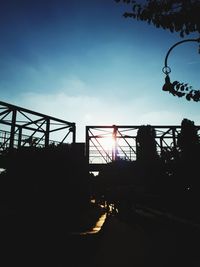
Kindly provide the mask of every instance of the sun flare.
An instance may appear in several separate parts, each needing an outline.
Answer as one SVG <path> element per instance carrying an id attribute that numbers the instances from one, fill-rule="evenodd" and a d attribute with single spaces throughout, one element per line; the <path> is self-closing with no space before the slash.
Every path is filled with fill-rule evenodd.
<path id="1" fill-rule="evenodd" d="M 109 137 L 102 138 L 100 141 L 100 143 L 105 150 L 107 151 L 111 151 L 114 147 L 115 143 L 115 139 L 111 136 L 107 136 Z"/>

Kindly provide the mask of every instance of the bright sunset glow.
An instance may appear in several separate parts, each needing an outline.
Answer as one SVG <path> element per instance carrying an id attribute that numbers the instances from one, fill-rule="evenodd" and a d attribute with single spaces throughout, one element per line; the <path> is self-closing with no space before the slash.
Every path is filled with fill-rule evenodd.
<path id="1" fill-rule="evenodd" d="M 173 44 L 180 40 L 179 34 L 169 32 L 162 29 L 158 29 L 143 22 L 125 19 L 122 15 L 126 7 L 119 5 L 113 0 L 95 0 L 79 1 L 57 0 L 47 1 L 36 0 L 18 1 L 1 1 L 0 15 L 1 19 L 0 80 L 1 101 L 9 103 L 61 119 L 76 123 L 77 142 L 85 142 L 85 125 L 139 125 L 143 124 L 160 125 L 179 125 L 184 117 L 194 121 L 196 125 L 200 124 L 199 103 L 189 102 L 183 99 L 179 99 L 162 91 L 165 76 L 162 72 L 165 57 L 168 50 Z M 176 48 L 170 56 L 168 62 L 172 70 L 171 79 L 191 84 L 195 88 L 199 88 L 199 81 L 200 63 L 198 55 L 198 43 L 188 43 Z M 105 145 L 105 149 L 112 149 L 112 140 L 102 140 Z M 187 38 L 197 38 L 196 34 L 191 34 Z"/>
<path id="2" fill-rule="evenodd" d="M 105 137 L 100 139 L 99 142 L 106 151 L 112 151 L 112 149 L 113 149 L 115 145 L 115 141 L 113 137 L 111 136 L 107 137 Z"/>

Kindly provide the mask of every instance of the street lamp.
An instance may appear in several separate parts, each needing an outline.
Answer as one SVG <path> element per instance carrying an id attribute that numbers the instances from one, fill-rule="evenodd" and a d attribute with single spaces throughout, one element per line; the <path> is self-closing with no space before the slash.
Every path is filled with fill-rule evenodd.
<path id="1" fill-rule="evenodd" d="M 192 100 L 191 99 L 197 102 L 200 101 L 200 90 L 196 90 L 192 89 L 192 86 L 188 86 L 188 84 L 186 83 L 182 83 L 177 81 L 171 82 L 170 79 L 169 74 L 171 73 L 171 69 L 168 65 L 167 61 L 170 53 L 174 48 L 180 44 L 187 42 L 198 42 L 200 43 L 200 38 L 196 38 L 198 39 L 188 39 L 175 43 L 168 51 L 165 58 L 164 66 L 162 70 L 165 75 L 166 75 L 165 79 L 165 83 L 162 88 L 163 91 L 167 91 L 175 96 L 181 97 L 185 96 L 188 101 Z M 199 54 L 200 52 L 200 45 L 199 46 Z"/>

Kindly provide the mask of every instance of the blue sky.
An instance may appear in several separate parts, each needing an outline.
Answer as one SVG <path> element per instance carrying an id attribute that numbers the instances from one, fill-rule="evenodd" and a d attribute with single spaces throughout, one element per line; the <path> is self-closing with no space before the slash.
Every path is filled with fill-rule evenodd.
<path id="1" fill-rule="evenodd" d="M 180 125 L 182 119 L 187 118 L 194 121 L 196 125 L 200 125 L 199 103 L 188 101 L 184 99 L 174 97 L 161 90 L 164 82 L 164 76 L 162 72 L 165 56 L 169 48 L 175 43 L 182 40 L 177 33 L 172 33 L 135 20 L 126 19 L 121 15 L 130 7 L 123 4 L 118 4 L 113 0 L 81 0 L 77 1 L 61 0 L 1 0 L 0 5 L 0 83 L 1 101 L 7 102 L 59 118 L 76 123 L 77 129 L 77 141 L 84 142 L 86 125 L 140 125 L 144 124 L 159 125 Z M 198 51 L 198 44 L 189 42 L 181 45 L 173 50 L 169 57 L 168 63 L 172 70 L 171 79 L 187 82 L 195 88 L 199 89 L 199 79 L 200 63 Z M 194 34 L 186 38 L 196 38 L 199 36 Z"/>

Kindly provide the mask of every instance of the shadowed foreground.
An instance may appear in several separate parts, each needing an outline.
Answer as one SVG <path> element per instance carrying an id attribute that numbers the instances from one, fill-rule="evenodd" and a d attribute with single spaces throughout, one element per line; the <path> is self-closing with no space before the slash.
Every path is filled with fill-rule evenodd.
<path id="1" fill-rule="evenodd" d="M 199 239 L 199 231 L 190 227 L 179 224 L 166 222 L 152 217 L 139 216 L 135 215 L 129 222 L 126 222 L 118 216 L 108 216 L 100 231 L 94 234 L 88 234 L 70 233 L 69 229 L 60 231 L 57 224 L 55 223 L 56 228 L 54 228 L 52 223 L 47 224 L 42 222 L 38 224 L 29 222 L 25 219 L 19 223 L 16 219 L 14 226 L 11 221 L 4 225 L 5 229 L 1 242 L 3 246 L 1 261 L 1 266 L 13 266 L 17 265 L 24 266 L 70 266 L 75 267 L 84 266 L 88 267 L 93 266 L 99 267 L 116 266 L 125 267 L 134 266 L 171 266 L 200 266 Z"/>
<path id="2" fill-rule="evenodd" d="M 186 228 L 182 225 L 168 224 L 162 223 L 158 221 L 141 218 L 136 218 L 135 222 L 128 224 L 114 217 L 110 217 L 106 223 L 102 232 L 102 237 L 100 241 L 100 246 L 96 254 L 93 266 L 162 266 L 200 266 L 199 243 L 199 234 L 193 229 Z"/>

